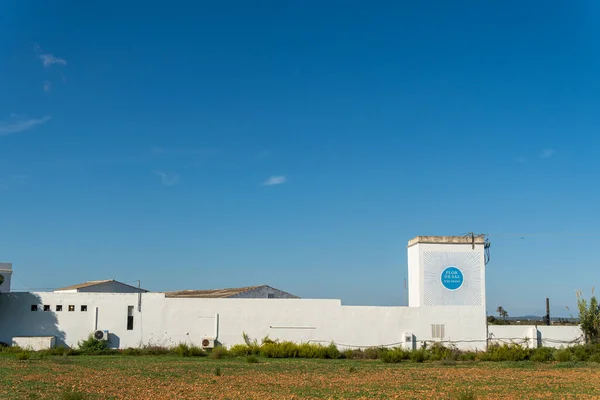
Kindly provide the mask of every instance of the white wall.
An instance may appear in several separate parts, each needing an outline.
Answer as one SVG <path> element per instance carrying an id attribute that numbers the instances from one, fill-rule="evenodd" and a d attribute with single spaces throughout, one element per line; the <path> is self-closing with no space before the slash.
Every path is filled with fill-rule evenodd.
<path id="1" fill-rule="evenodd" d="M 386 345 L 402 345 L 404 333 L 411 332 L 418 343 L 431 340 L 431 324 L 445 324 L 445 340 L 456 341 L 460 348 L 484 349 L 486 341 L 486 323 L 478 308 L 453 306 L 419 308 L 411 307 L 370 307 L 342 306 L 340 300 L 278 299 L 214 299 L 166 298 L 160 293 L 130 294 L 113 293 L 12 293 L 3 296 L 0 302 L 0 341 L 8 343 L 16 336 L 56 336 L 58 345 L 75 346 L 97 328 L 111 332 L 111 346 L 120 348 L 133 347 L 147 344 L 169 346 L 184 342 L 200 344 L 204 337 L 216 338 L 222 344 L 228 346 L 243 342 L 242 333 L 246 332 L 253 338 L 260 339 L 267 335 L 274 339 L 304 342 L 336 343 L 341 347 L 364 347 Z M 134 306 L 134 330 L 127 330 L 127 306 Z M 40 311 L 44 305 L 51 305 L 51 311 L 30 312 L 31 304 L 37 304 Z M 56 304 L 63 304 L 63 311 L 56 312 Z M 68 305 L 75 305 L 75 311 L 69 312 Z M 87 305 L 87 312 L 81 312 L 81 305 Z M 136 308 L 141 298 L 141 312 Z"/>
<path id="2" fill-rule="evenodd" d="M 505 344 L 510 344 L 512 343 L 524 345 L 531 347 L 538 347 L 540 346 L 558 348 L 583 343 L 583 334 L 579 326 L 552 326 L 540 325 L 536 326 L 532 325 L 489 325 L 488 330 L 490 343 Z"/>

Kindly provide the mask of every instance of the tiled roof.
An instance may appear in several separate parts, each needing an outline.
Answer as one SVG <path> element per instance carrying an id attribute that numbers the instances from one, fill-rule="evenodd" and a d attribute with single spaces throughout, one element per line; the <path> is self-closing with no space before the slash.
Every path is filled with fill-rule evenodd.
<path id="1" fill-rule="evenodd" d="M 178 298 L 176 297 L 187 298 L 225 298 L 230 297 L 255 289 L 260 288 L 266 285 L 260 285 L 258 286 L 253 286 L 238 288 L 210 289 L 212 290 L 185 290 L 181 291 L 169 292 L 165 293 L 165 297 Z"/>
<path id="2" fill-rule="evenodd" d="M 141 290 L 142 291 L 147 292 L 146 290 L 142 289 L 111 279 L 109 280 L 103 280 L 87 281 L 82 283 L 61 288 L 54 290 L 59 291 L 76 290 L 90 287 L 107 283 L 115 283 L 132 288 Z"/>

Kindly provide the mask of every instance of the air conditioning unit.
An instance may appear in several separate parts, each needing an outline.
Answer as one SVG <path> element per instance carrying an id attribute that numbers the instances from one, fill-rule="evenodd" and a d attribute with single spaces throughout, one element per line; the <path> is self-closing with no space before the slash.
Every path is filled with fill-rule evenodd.
<path id="1" fill-rule="evenodd" d="M 202 348 L 209 349 L 214 348 L 215 346 L 215 339 L 211 338 L 203 338 L 202 341 Z"/>
<path id="2" fill-rule="evenodd" d="M 414 335 L 411 333 L 404 333 L 403 338 L 404 349 L 408 351 L 412 351 L 416 349 L 416 344 Z"/>
<path id="3" fill-rule="evenodd" d="M 107 341 L 109 340 L 109 331 L 107 330 L 96 330 L 94 333 L 94 338 L 98 340 Z"/>

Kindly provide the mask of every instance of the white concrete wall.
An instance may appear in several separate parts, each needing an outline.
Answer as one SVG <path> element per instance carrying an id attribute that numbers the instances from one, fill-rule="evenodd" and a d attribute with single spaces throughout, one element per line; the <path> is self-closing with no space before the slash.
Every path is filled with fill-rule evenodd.
<path id="1" fill-rule="evenodd" d="M 583 334 L 579 326 L 552 326 L 540 325 L 536 326 L 532 325 L 489 325 L 488 330 L 490 343 L 505 344 L 512 344 L 510 343 L 525 345 L 531 347 L 541 347 L 539 346 L 558 348 L 583 343 Z"/>
<path id="2" fill-rule="evenodd" d="M 18 346 L 24 349 L 35 351 L 50 349 L 55 347 L 55 342 L 56 338 L 53 336 L 48 337 L 14 337 L 12 343 L 13 346 Z"/>
<path id="3" fill-rule="evenodd" d="M 200 344 L 203 338 L 215 338 L 222 344 L 228 346 L 243 342 L 242 333 L 246 332 L 253 338 L 260 339 L 267 335 L 274 339 L 302 342 L 336 343 L 341 347 L 397 346 L 402 345 L 404 333 L 413 333 L 418 344 L 431 340 L 431 324 L 445 324 L 445 341 L 455 341 L 460 348 L 483 349 L 486 343 L 486 323 L 478 308 L 453 306 L 418 308 L 412 307 L 368 307 L 342 306 L 340 300 L 283 299 L 214 299 L 166 298 L 160 293 L 133 294 L 105 293 L 13 293 L 2 296 L 0 303 L 0 341 L 10 343 L 15 336 L 56 336 L 58 345 L 75 346 L 97 328 L 110 331 L 111 346 L 118 348 L 135 347 L 148 344 L 170 346 L 183 342 Z M 134 306 L 134 330 L 127 330 L 127 306 Z M 30 312 L 32 304 L 37 304 L 40 311 L 44 305 L 50 305 L 51 311 Z M 62 311 L 56 312 L 56 304 L 64 305 Z M 75 305 L 75 311 L 69 312 L 68 305 Z M 87 305 L 87 312 L 81 312 L 81 305 Z M 141 299 L 141 313 L 138 309 L 138 299 Z"/>

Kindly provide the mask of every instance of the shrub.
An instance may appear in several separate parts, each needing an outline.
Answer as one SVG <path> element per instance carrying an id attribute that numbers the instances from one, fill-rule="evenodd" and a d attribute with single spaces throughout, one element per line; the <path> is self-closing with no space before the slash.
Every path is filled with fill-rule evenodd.
<path id="1" fill-rule="evenodd" d="M 546 362 L 553 361 L 554 359 L 554 350 L 550 348 L 544 347 L 534 350 L 534 351 L 530 358 L 531 361 L 540 362 Z"/>
<path id="2" fill-rule="evenodd" d="M 153 355 L 151 356 L 167 355 L 175 353 L 175 348 L 170 348 L 158 346 L 153 346 L 148 345 L 137 348 L 128 348 L 120 352 L 125 355 L 138 356 Z"/>
<path id="3" fill-rule="evenodd" d="M 357 371 L 356 367 L 352 366 L 349 368 L 349 373 L 353 373 Z"/>
<path id="4" fill-rule="evenodd" d="M 571 360 L 572 356 L 571 357 L 571 352 L 567 349 L 559 349 L 554 352 L 554 358 L 556 361 L 563 362 L 567 362 Z"/>
<path id="5" fill-rule="evenodd" d="M 338 359 L 342 356 L 340 352 L 334 343 L 331 343 L 330 345 L 326 347 L 325 358 L 332 359 Z"/>
<path id="6" fill-rule="evenodd" d="M 231 356 L 236 357 L 243 356 L 254 355 L 253 348 L 247 345 L 243 344 L 237 344 L 228 349 Z"/>
<path id="7" fill-rule="evenodd" d="M 292 342 L 286 341 L 281 343 L 270 341 L 265 341 L 260 347 L 260 353 L 264 356 L 270 358 L 297 358 L 299 355 L 299 346 Z"/>
<path id="8" fill-rule="evenodd" d="M 17 360 L 24 361 L 29 359 L 31 355 L 30 352 L 26 351 L 22 351 L 16 354 L 16 356 Z"/>
<path id="9" fill-rule="evenodd" d="M 459 360 L 462 361 L 475 361 L 477 358 L 477 353 L 473 352 L 461 352 L 459 356 Z"/>
<path id="10" fill-rule="evenodd" d="M 251 355 L 246 357 L 246 362 L 249 363 L 253 364 L 255 363 L 259 363 L 259 360 L 256 356 L 252 355 Z"/>
<path id="11" fill-rule="evenodd" d="M 221 359 L 226 357 L 229 355 L 227 349 L 221 346 L 217 346 L 211 350 L 209 354 L 208 354 L 210 358 L 215 359 Z"/>
<path id="12" fill-rule="evenodd" d="M 216 376 L 221 376 L 222 374 L 222 372 L 220 368 L 218 366 L 216 369 L 215 367 L 214 374 Z"/>
<path id="13" fill-rule="evenodd" d="M 596 353 L 596 354 L 591 355 L 588 360 L 588 361 L 596 363 L 600 363 L 600 353 Z"/>
<path id="14" fill-rule="evenodd" d="M 415 362 L 420 363 L 424 362 L 427 358 L 426 350 L 424 349 L 420 349 L 418 350 L 413 351 L 410 353 L 410 357 L 411 361 Z"/>
<path id="15" fill-rule="evenodd" d="M 189 357 L 190 355 L 190 348 L 188 344 L 186 343 L 180 343 L 175 347 L 173 348 L 173 352 L 177 355 L 183 357 Z"/>
<path id="16" fill-rule="evenodd" d="M 406 351 L 399 347 L 393 349 L 382 351 L 380 352 L 380 356 L 381 360 L 385 363 L 398 363 L 402 361 L 410 358 L 410 353 Z"/>
<path id="17" fill-rule="evenodd" d="M 387 349 L 381 348 L 369 347 L 371 348 L 367 348 L 363 351 L 363 355 L 365 359 L 370 359 L 374 360 L 380 358 L 380 354 Z"/>
<path id="18" fill-rule="evenodd" d="M 15 354 L 24 351 L 24 349 L 23 349 L 18 346 L 2 346 L 2 347 L 0 351 L 3 353 L 10 353 Z"/>
<path id="19" fill-rule="evenodd" d="M 512 345 L 505 344 L 503 345 L 492 345 L 488 347 L 488 351 L 481 354 L 480 358 L 484 361 L 525 361 L 529 359 L 532 353 L 532 350 L 516 344 Z"/>
<path id="20" fill-rule="evenodd" d="M 457 348 L 453 347 L 446 347 L 441 343 L 437 342 L 432 344 L 431 348 L 428 351 L 428 359 L 435 361 L 439 361 L 444 359 L 448 359 L 457 360 L 460 356 L 460 352 Z"/>
<path id="21" fill-rule="evenodd" d="M 108 342 L 94 338 L 92 334 L 87 339 L 78 343 L 78 349 L 81 354 L 89 355 L 93 355 L 107 353 L 111 353 L 108 351 Z"/>

